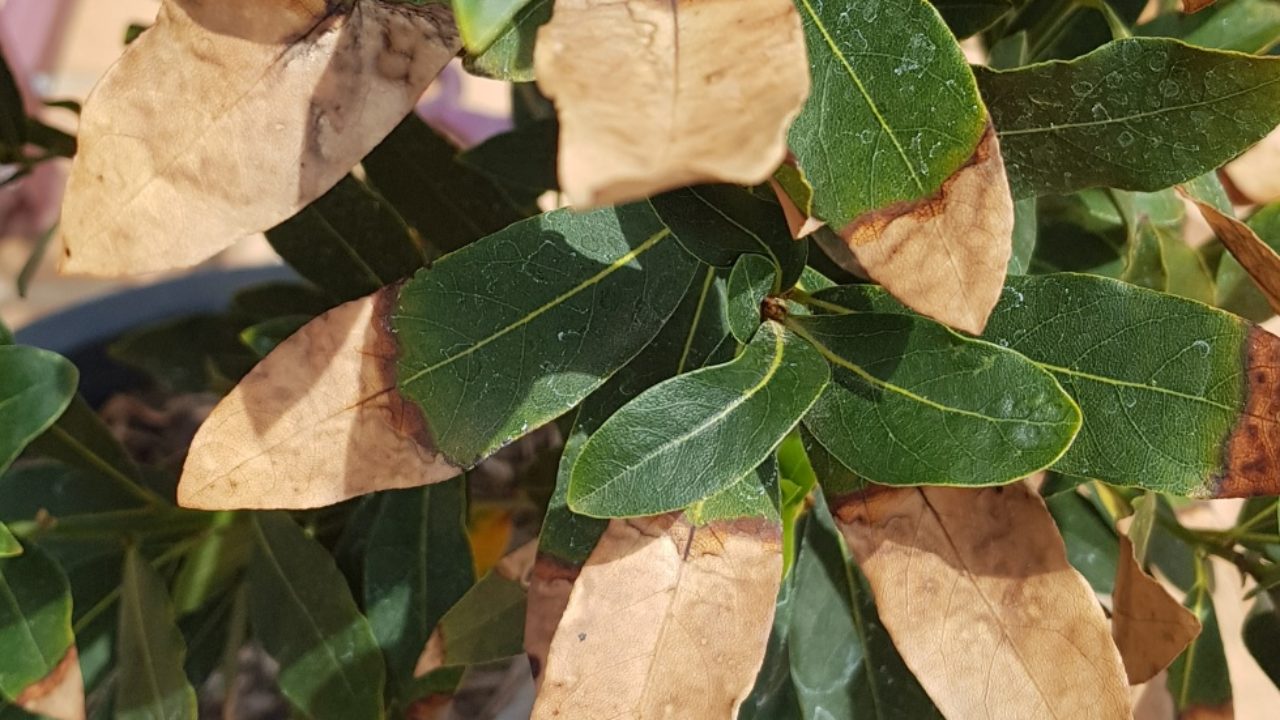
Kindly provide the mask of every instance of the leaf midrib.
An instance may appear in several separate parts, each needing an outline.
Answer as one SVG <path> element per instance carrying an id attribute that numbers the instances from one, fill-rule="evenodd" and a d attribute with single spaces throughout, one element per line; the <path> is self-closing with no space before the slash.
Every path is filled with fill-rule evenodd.
<path id="1" fill-rule="evenodd" d="M 135 625 L 135 638 L 142 654 L 146 677 L 154 698 L 154 704 L 156 711 L 163 715 L 166 707 L 163 694 L 161 690 L 154 659 L 145 629 L 147 624 L 143 616 L 141 607 L 142 587 L 141 568 L 137 566 L 141 561 L 136 555 L 130 560 L 133 564 L 132 572 L 129 579 L 130 591 L 126 595 L 126 606 L 134 617 Z M 132 602 L 128 602 L 128 595 L 133 595 Z"/>
<path id="2" fill-rule="evenodd" d="M 496 341 L 513 331 L 520 328 L 600 282 L 638 258 L 671 235 L 670 228 L 663 227 L 639 245 L 594 275 L 525 315 L 515 322 L 508 325 L 467 347 L 458 353 L 420 370 L 401 381 L 401 387 L 407 387 L 433 372 L 473 353 Z"/>

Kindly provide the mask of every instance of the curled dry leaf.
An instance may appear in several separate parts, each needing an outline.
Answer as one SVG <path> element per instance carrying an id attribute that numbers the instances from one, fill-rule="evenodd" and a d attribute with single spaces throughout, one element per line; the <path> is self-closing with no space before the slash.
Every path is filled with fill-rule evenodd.
<path id="1" fill-rule="evenodd" d="M 1068 563 L 1063 542 L 1043 502 L 1022 483 L 984 489 L 914 488 L 874 488 L 831 500 L 842 533 L 870 583 L 883 622 L 906 663 L 946 717 L 1024 720 L 1035 718 L 1130 718 L 1129 693 L 1121 660 L 1108 631 L 1106 620 L 1087 583 Z"/>
<path id="2" fill-rule="evenodd" d="M 809 94 L 809 71 L 800 19 L 790 0 L 556 0 L 553 19 L 540 29 L 535 50 L 536 75 L 541 90 L 555 101 L 561 126 L 559 173 L 561 186 L 575 204 L 589 206 L 621 203 L 677 187 L 707 182 L 726 182 L 746 185 L 764 182 L 785 157 L 785 133 Z"/>
<path id="3" fill-rule="evenodd" d="M 1113 598 L 1112 635 L 1123 660 L 1129 683 L 1134 686 L 1149 681 L 1172 663 L 1199 634 L 1201 627 L 1199 620 L 1176 600 L 1152 577 L 1144 571 L 1135 556 L 1133 544 L 1126 535 L 1120 534 L 1121 545 Z"/>
<path id="4" fill-rule="evenodd" d="M 264 359 L 220 402 L 194 438 L 177 491 L 180 505 L 203 509 L 310 508 L 332 504 L 373 491 L 419 486 L 456 476 L 461 470 L 434 451 L 419 410 L 396 391 L 395 369 L 397 346 L 386 323 L 400 288 L 392 285 L 368 297 L 341 305 L 307 324 Z"/>
<path id="5" fill-rule="evenodd" d="M 90 95 L 80 122 L 80 151 L 75 158 L 62 217 L 65 248 L 62 270 L 109 276 L 193 265 L 247 235 L 271 228 L 331 188 L 411 110 L 428 84 L 454 55 L 460 45 L 450 11 L 438 3 L 418 6 L 369 0 L 164 0 L 156 24 L 133 43 Z"/>
<path id="6" fill-rule="evenodd" d="M 1252 228 L 1178 185 L 1179 194 L 1193 202 L 1217 237 L 1251 277 L 1274 311 L 1280 315 L 1280 255 L 1259 238 Z"/>
<path id="7" fill-rule="evenodd" d="M 55 720 L 84 720 L 86 715 L 83 678 L 76 648 L 72 646 L 53 670 L 43 679 L 25 689 L 15 700 L 15 704 L 28 712 Z"/>
<path id="8" fill-rule="evenodd" d="M 1280 199 L 1280 172 L 1275 171 L 1280 165 L 1280 127 L 1253 147 L 1227 165 L 1224 169 L 1225 174 L 1231 185 L 1244 201 L 1260 204 L 1270 203 Z"/>
<path id="9" fill-rule="evenodd" d="M 780 582 L 782 562 L 779 525 L 767 520 L 718 521 L 696 528 L 679 512 L 650 517 L 612 520 L 573 586 L 565 612 L 550 647 L 541 690 L 532 716 L 536 720 L 571 717 L 655 719 L 671 717 L 675 707 L 682 718 L 732 718 L 749 693 L 762 664 Z"/>
<path id="10" fill-rule="evenodd" d="M 989 125 L 969 162 L 948 178 L 937 192 L 922 199 L 898 203 L 862 216 L 839 231 L 844 248 L 829 242 L 821 245 L 834 260 L 852 272 L 860 268 L 911 309 L 958 329 L 980 335 L 1001 294 L 1012 247 L 1013 205 L 996 135 Z"/>

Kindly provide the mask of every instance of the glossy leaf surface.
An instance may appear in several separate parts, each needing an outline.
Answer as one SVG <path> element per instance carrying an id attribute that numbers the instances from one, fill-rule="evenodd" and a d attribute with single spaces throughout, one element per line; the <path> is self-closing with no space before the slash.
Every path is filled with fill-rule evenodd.
<path id="1" fill-rule="evenodd" d="M 28 444 L 57 421 L 74 397 L 79 375 L 77 369 L 67 360 L 51 352 L 30 347 L 9 345 L 0 345 L 0 412 L 5 420 L 0 425 L 0 470 L 6 468 Z"/>

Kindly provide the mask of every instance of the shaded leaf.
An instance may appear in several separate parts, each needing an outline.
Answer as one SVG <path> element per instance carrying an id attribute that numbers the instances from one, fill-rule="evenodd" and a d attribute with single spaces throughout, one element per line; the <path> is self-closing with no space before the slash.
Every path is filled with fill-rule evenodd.
<path id="1" fill-rule="evenodd" d="M 533 568 L 537 546 L 535 542 L 530 542 L 508 555 L 464 594 L 441 618 L 431 633 L 413 669 L 413 676 L 421 678 L 441 668 L 465 666 L 488 663 L 517 655 L 523 651 L 524 624 L 526 613 L 526 594 Z"/>
<path id="2" fill-rule="evenodd" d="M 1112 607 L 1112 635 L 1123 660 L 1130 686 L 1148 682 L 1172 663 L 1200 633 L 1200 623 L 1196 616 L 1184 608 L 1152 577 L 1144 571 L 1134 553 L 1134 548 L 1128 537 L 1121 533 L 1118 565 Z"/>
<path id="3" fill-rule="evenodd" d="M 236 328 L 225 316 L 202 314 L 176 319 L 145 327 L 124 335 L 109 346 L 108 353 L 113 360 L 142 372 L 166 390 L 175 393 L 209 392 L 217 386 L 216 370 L 220 368 L 221 360 L 241 356 L 245 361 L 243 370 L 238 369 L 237 377 L 251 366 L 252 358 L 237 338 Z"/>
<path id="4" fill-rule="evenodd" d="M 878 290 L 851 285 L 818 293 L 822 307 L 844 314 L 806 317 L 791 315 L 787 325 L 817 348 L 833 367 L 832 382 L 805 419 L 805 425 L 822 446 L 846 466 L 871 481 L 884 484 L 943 484 L 986 485 L 1010 482 L 1051 465 L 1062 455 L 1080 426 L 1080 411 L 1051 376 L 1015 353 L 989 343 L 964 338 L 930 321 L 888 313 L 851 311 L 861 293 Z"/>
<path id="5" fill-rule="evenodd" d="M 678 376 L 647 390 L 612 416 L 585 444 L 573 468 L 567 502 L 575 512 L 598 517 L 649 515 L 684 507 L 720 491 L 758 466 L 809 409 L 826 384 L 830 374 L 821 357 L 807 344 L 777 323 L 769 322 L 735 361 Z"/>
<path id="6" fill-rule="evenodd" d="M 1026 718 L 1039 717 L 1105 718 L 1128 717 L 1131 712 L 1124 673 L 1101 610 L 1086 583 L 1068 564 L 1062 542 L 1044 505 L 1023 483 L 989 489 L 879 488 L 832 499 L 839 527 L 874 592 L 880 617 L 906 663 L 946 717 Z"/>
<path id="7" fill-rule="evenodd" d="M 1223 255 L 1218 267 L 1216 305 L 1235 314 L 1256 322 L 1262 322 L 1275 314 L 1270 303 L 1242 265 L 1232 255 Z M 1258 238 L 1274 251 L 1280 244 L 1280 204 L 1273 204 L 1259 210 L 1249 218 L 1248 225 Z"/>
<path id="8" fill-rule="evenodd" d="M 23 554 L 23 549 L 21 545 L 4 524 L 0 522 L 0 559 L 17 556 Z"/>
<path id="9" fill-rule="evenodd" d="M 100 476 L 124 481 L 121 485 L 143 487 L 141 472 L 135 462 L 101 418 L 81 395 L 77 394 L 57 421 L 42 435 L 31 442 L 30 449 L 36 454 L 62 462 Z"/>
<path id="10" fill-rule="evenodd" d="M 1011 0 L 930 0 L 957 38 L 964 39 L 985 30 L 1011 11 L 1014 6 Z"/>
<path id="11" fill-rule="evenodd" d="M 1202 629 L 1199 635 L 1168 669 L 1167 684 L 1180 718 L 1234 718 L 1232 707 L 1232 687 L 1224 648 L 1208 578 L 1209 569 L 1203 566 L 1208 560 L 1198 559 L 1197 581 L 1188 594 L 1184 604 L 1198 620 Z"/>
<path id="12" fill-rule="evenodd" d="M 788 289 L 796 283 L 804 269 L 808 253 L 808 244 L 793 240 L 777 204 L 762 199 L 741 188 L 726 186 L 701 186 L 681 189 L 654 197 L 649 202 L 665 225 L 669 227 L 683 246 L 701 261 L 714 266 L 730 268 L 745 254 L 755 254 L 768 258 L 778 275 L 777 291 Z"/>
<path id="13" fill-rule="evenodd" d="M 1280 617 L 1268 593 L 1259 594 L 1254 605 L 1246 618 L 1242 633 L 1245 644 L 1254 659 L 1276 686 L 1280 689 Z"/>
<path id="14" fill-rule="evenodd" d="M 1269 133 L 1280 119 L 1274 109 L 1280 102 L 1280 60 L 1202 49 L 1164 38 L 1130 38 L 1115 41 L 1070 62 L 1055 61 L 1002 72 L 978 68 L 978 80 L 998 133 L 1015 198 L 1070 192 L 1096 186 L 1152 191 L 1189 180 L 1220 166 Z"/>
<path id="15" fill-rule="evenodd" d="M 1012 233 L 1011 252 L 1007 269 L 1007 275 L 1021 275 L 1029 273 L 1036 248 L 1038 236 L 1038 226 L 1037 207 L 1035 199 L 1025 199 L 1014 203 L 1014 225 Z"/>
<path id="16" fill-rule="evenodd" d="M 211 599 L 231 587 L 247 565 L 254 547 L 252 534 L 246 531 L 245 516 L 227 512 L 223 512 L 210 522 L 209 531 L 204 541 L 189 551 L 173 583 L 172 597 L 176 613 L 181 617 L 189 614 L 208 604 Z"/>
<path id="17" fill-rule="evenodd" d="M 1115 531 L 1093 506 L 1090 502 L 1077 492 L 1069 491 L 1046 497 L 1045 503 L 1064 541 L 1068 560 L 1075 569 L 1087 580 L 1094 591 L 1100 594 L 1114 593 L 1120 547 Z"/>
<path id="18" fill-rule="evenodd" d="M 304 277 L 339 301 L 350 301 L 371 293 L 386 285 L 409 276 L 425 262 L 424 250 L 396 211 L 380 196 L 359 180 L 348 175 L 296 215 L 266 233 L 266 237 L 278 254 Z"/>
<path id="19" fill-rule="evenodd" d="M 525 217 L 525 213 L 513 205 L 500 188 L 487 178 L 459 160 L 459 150 L 449 141 L 437 133 L 415 114 L 410 114 L 362 162 L 369 183 L 382 198 L 386 199 L 415 232 L 432 259 L 440 254 L 454 251 Z"/>
<path id="20" fill-rule="evenodd" d="M 5 57 L 0 53 L 0 164 L 7 164 L 20 160 L 27 140 L 27 117 L 21 90 Z"/>
<path id="21" fill-rule="evenodd" d="M 415 699 L 409 690 L 418 656 L 440 619 L 470 588 L 474 579 L 465 523 L 466 505 L 466 486 L 462 477 L 437 485 L 387 494 L 382 499 L 380 511 L 372 527 L 365 554 L 364 583 L 365 606 L 369 623 L 386 659 L 390 678 L 400 701 Z"/>
<path id="22" fill-rule="evenodd" d="M 462 468 L 441 457 L 427 442 L 421 414 L 394 390 L 397 347 L 386 321 L 399 288 L 394 286 L 326 312 L 280 345 L 219 403 L 194 437 L 178 488 L 178 500 L 182 506 L 205 509 L 321 507 L 376 490 L 411 487 L 447 479 L 460 473 Z"/>
<path id="23" fill-rule="evenodd" d="M 1218 4 L 1207 12 L 1188 15 L 1177 13 L 1165 13 L 1133 28 L 1135 34 L 1145 36 L 1166 36 L 1178 38 L 1191 45 L 1209 48 L 1261 54 L 1272 48 L 1280 39 L 1280 6 L 1271 0 L 1232 0 Z"/>
<path id="24" fill-rule="evenodd" d="M 247 327 L 240 333 L 239 338 L 244 345 L 254 352 L 260 359 L 264 358 L 277 348 L 280 344 L 303 328 L 314 318 L 306 315 L 287 315 L 269 320 Z"/>
<path id="25" fill-rule="evenodd" d="M 0 419 L 0 471 L 4 470 L 30 443 L 56 422 L 75 396 L 79 373 L 68 360 L 52 352 L 26 346 L 0 345 Z"/>
<path id="26" fill-rule="evenodd" d="M 378 646 L 366 620 L 361 616 L 346 583 L 329 554 L 285 514 L 265 513 L 256 515 L 252 525 L 257 544 L 248 575 L 250 617 L 256 639 L 280 665 L 279 685 L 286 698 L 308 716 L 317 719 L 383 718 L 382 697 L 385 670 Z"/>
<path id="27" fill-rule="evenodd" d="M 750 691 L 765 654 L 782 568 L 778 524 L 758 519 L 724 520 L 698 529 L 676 513 L 652 517 L 612 521 L 578 577 L 549 653 L 545 675 L 532 717 L 538 720 L 567 715 L 604 718 L 661 716 L 674 706 L 690 717 L 733 717 Z"/>
<path id="28" fill-rule="evenodd" d="M 803 36 L 795 7 L 787 0 L 741 0 L 729 3 L 676 4 L 651 0 L 621 5 L 603 0 L 556 0 L 553 19 L 539 30 L 534 56 L 539 88 L 555 102 L 561 125 L 559 174 L 562 186 L 574 204 L 592 206 L 629 201 L 672 188 L 704 182 L 728 182 L 746 185 L 763 183 L 786 155 L 785 132 L 810 91 Z M 769 58 L 769 72 L 759 72 L 753 64 L 740 62 L 746 56 Z M 629 73 L 599 72 L 599 68 L 627 65 Z"/>
<path id="29" fill-rule="evenodd" d="M 126 553 L 119 611 L 119 625 L 116 647 L 117 677 L 114 701 L 116 717 L 129 719 L 164 720 L 195 719 L 197 715 L 196 694 L 184 672 L 186 645 L 176 623 L 173 606 L 164 581 L 135 548 Z"/>
<path id="30" fill-rule="evenodd" d="M 484 77 L 515 82 L 529 82 L 535 79 L 534 62 L 534 50 L 538 29 L 551 19 L 552 9 L 552 0 L 526 0 L 519 3 L 523 6 L 505 27 L 500 28 L 492 42 L 481 51 L 468 53 L 464 60 L 464 67 L 470 73 Z M 482 0 L 477 5 L 487 4 Z"/>
<path id="31" fill-rule="evenodd" d="M 632 205 L 584 213 L 561 210 L 524 221 L 446 258 L 405 285 L 390 321 L 401 346 L 397 364 L 399 391 L 422 409 L 427 429 L 447 461 L 469 467 L 506 444 L 570 410 L 643 349 L 678 306 L 698 267 L 646 205 Z"/>
<path id="32" fill-rule="evenodd" d="M 727 284 L 727 307 L 729 326 L 737 342 L 745 344 L 749 342 L 762 322 L 762 304 L 767 296 L 776 290 L 777 276 L 776 268 L 769 260 L 757 255 L 745 255 L 735 263 Z"/>
<path id="33" fill-rule="evenodd" d="M 62 216 L 65 271 L 108 275 L 146 272 L 195 264 L 245 236 L 276 225 L 331 188 L 412 109 L 426 87 L 460 46 L 449 10 L 437 4 L 415 6 L 360 0 L 345 3 L 233 0 L 209 4 L 188 0 L 165 0 L 154 26 L 132 43 L 95 89 L 80 118 L 80 149 L 72 169 Z"/>
<path id="34" fill-rule="evenodd" d="M 537 120 L 508 132 L 494 136 L 458 156 L 458 162 L 476 170 L 505 191 L 512 201 L 521 206 L 535 206 L 538 199 L 545 192 L 557 190 L 556 165 L 559 127 L 554 118 Z M 535 0 L 549 5 L 550 0 Z"/>
<path id="35" fill-rule="evenodd" d="M 0 695 L 33 712 L 48 712 L 39 702 L 46 696 L 56 700 L 63 695 L 57 691 L 74 665 L 75 683 L 80 681 L 71 626 L 72 597 L 64 570 L 39 546 L 27 545 L 21 555 L 0 559 L 0 644 L 5 650 L 0 656 Z M 83 690 L 75 687 L 79 695 L 79 716 L 83 718 Z M 62 719 L 68 714 L 57 714 Z"/>

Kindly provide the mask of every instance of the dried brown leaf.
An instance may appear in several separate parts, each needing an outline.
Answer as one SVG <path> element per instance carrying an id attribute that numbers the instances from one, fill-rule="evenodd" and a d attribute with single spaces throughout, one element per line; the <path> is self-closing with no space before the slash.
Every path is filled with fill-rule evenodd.
<path id="1" fill-rule="evenodd" d="M 1038 718 L 1130 718 L 1131 710 L 1125 674 L 1102 612 L 1087 583 L 1067 562 L 1063 541 L 1042 500 L 1023 483 L 994 488 L 877 488 L 838 499 L 833 504 L 841 531 L 870 583 L 880 616 L 905 661 L 946 717 L 1027 720 Z"/>
<path id="2" fill-rule="evenodd" d="M 839 231 L 845 247 L 822 245 L 834 261 L 852 272 L 859 266 L 905 305 L 922 314 L 969 333 L 980 334 L 1003 289 L 1007 265 L 1012 251 L 1013 205 L 996 135 L 989 126 L 970 161 L 945 181 L 939 191 L 921 200 L 899 203 L 866 215 Z"/>
<path id="3" fill-rule="evenodd" d="M 548 555 L 539 555 L 534 567 L 529 589 L 524 636 L 524 647 L 529 660 L 534 680 L 540 686 L 555 632 L 569 603 L 570 595 L 581 568 L 570 566 Z"/>
<path id="4" fill-rule="evenodd" d="M 1122 658 L 1130 685 L 1136 685 L 1149 681 L 1170 665 L 1199 634 L 1201 625 L 1196 616 L 1170 595 L 1157 581 L 1144 571 L 1135 558 L 1133 545 L 1127 536 L 1120 534 L 1121 545 L 1113 598 L 1112 635 Z"/>
<path id="5" fill-rule="evenodd" d="M 704 182 L 755 184 L 765 181 L 786 155 L 785 133 L 809 94 L 809 70 L 800 18 L 789 0 L 556 0 L 553 19 L 540 29 L 534 54 L 539 88 L 555 101 L 561 126 L 559 173 L 561 186 L 576 205 L 593 206 L 620 203 L 677 187 Z"/>
<path id="6" fill-rule="evenodd" d="M 65 242 L 63 271 L 104 275 L 140 273 L 196 264 L 243 237 L 273 227 L 331 188 L 412 109 L 426 87 L 458 50 L 459 43 L 450 12 L 436 3 L 420 7 L 369 0 L 164 0 L 155 25 L 131 45 L 90 96 L 80 122 L 80 148 L 71 173 L 61 224 Z"/>
<path id="7" fill-rule="evenodd" d="M 1215 234 L 1250 276 L 1275 312 L 1280 313 L 1280 255 L 1259 238 L 1248 225 L 1216 208 L 1211 204 L 1192 196 L 1179 185 L 1178 190 L 1183 197 L 1192 201 Z"/>
<path id="8" fill-rule="evenodd" d="M 193 440 L 177 492 L 181 506 L 204 509 L 299 509 L 329 505 L 370 492 L 423 485 L 454 477 L 462 471 L 434 451 L 419 410 L 398 393 L 395 379 L 396 343 L 386 323 L 399 289 L 394 285 L 362 299 L 346 303 L 313 320 L 266 357 L 219 403 Z"/>
<path id="9" fill-rule="evenodd" d="M 1280 128 L 1272 132 L 1261 141 L 1226 166 L 1224 170 L 1230 184 L 1242 200 L 1252 203 L 1265 204 L 1280 200 Z"/>
<path id="10" fill-rule="evenodd" d="M 578 576 L 552 644 L 533 718 L 623 718 L 646 720 L 675 717 L 732 719 L 750 691 L 763 660 L 781 577 L 780 531 L 777 525 L 763 520 L 716 522 L 695 528 L 679 513 L 653 517 L 613 520 Z"/>
<path id="11" fill-rule="evenodd" d="M 43 679 L 25 689 L 15 700 L 15 704 L 30 713 L 55 720 L 84 720 L 86 716 L 83 679 L 76 649 L 73 645 L 54 669 Z"/>

